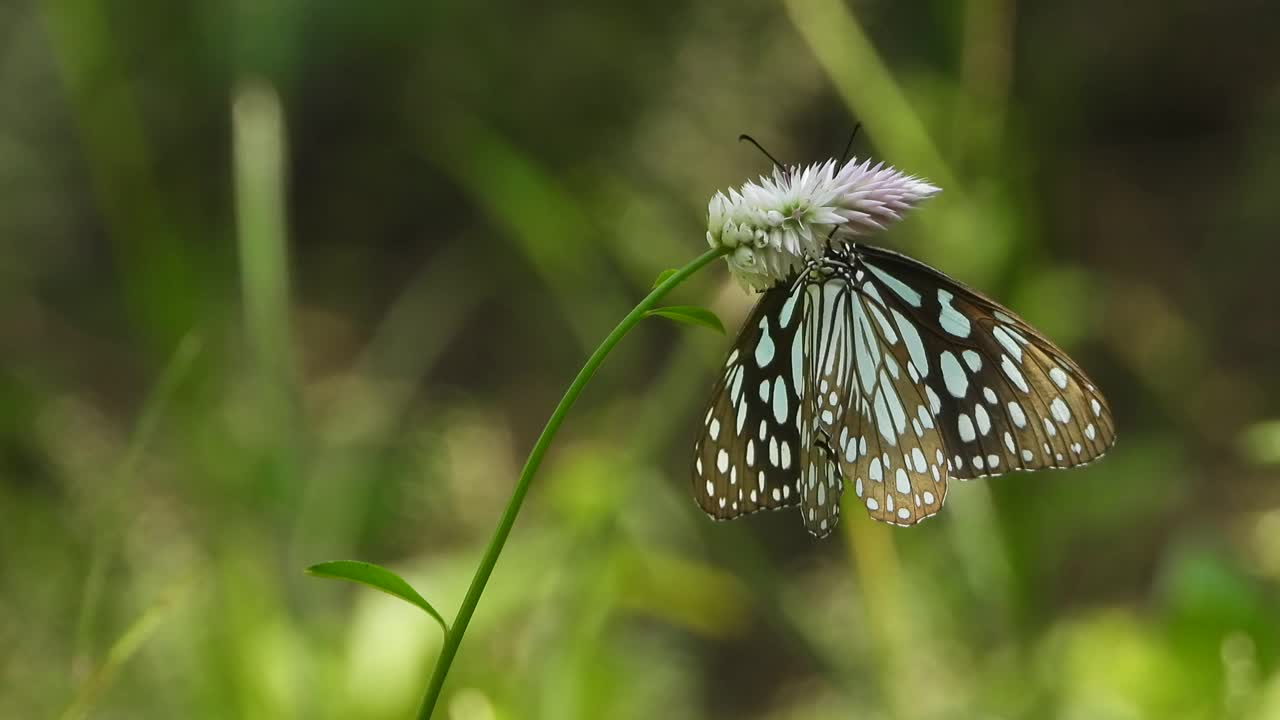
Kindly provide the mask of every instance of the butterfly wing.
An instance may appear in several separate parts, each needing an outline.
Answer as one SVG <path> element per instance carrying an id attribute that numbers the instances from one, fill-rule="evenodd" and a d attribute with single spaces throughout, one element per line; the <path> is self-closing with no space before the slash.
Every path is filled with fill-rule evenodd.
<path id="1" fill-rule="evenodd" d="M 799 502 L 796 482 L 800 466 L 800 448 L 797 417 L 800 409 L 798 385 L 803 382 L 803 373 L 794 371 L 793 356 L 803 311 L 801 300 L 802 284 L 798 282 L 766 290 L 746 320 L 727 357 L 707 407 L 697 441 L 692 479 L 694 497 L 701 508 L 715 519 L 728 519 L 757 511 L 792 506 Z"/>
<path id="2" fill-rule="evenodd" d="M 892 251 L 857 245 L 855 262 L 885 301 L 903 340 L 896 354 L 910 357 L 909 374 L 919 376 L 929 415 L 941 433 L 950 476 L 961 479 L 997 475 L 1009 470 L 1033 470 L 1078 466 L 1100 457 L 1115 441 L 1115 424 L 1105 399 L 1080 367 L 1053 343 L 1004 306 L 927 265 Z"/>
<path id="3" fill-rule="evenodd" d="M 858 244 L 811 263 L 798 279 L 766 292 L 745 323 L 714 390 L 695 449 L 694 494 L 703 509 L 718 520 L 799 503 L 807 529 L 821 538 L 833 530 L 839 518 L 841 492 L 848 481 L 873 519 L 911 526 L 941 510 L 949 478 L 969 479 L 1008 471 L 1076 466 L 1098 458 L 1115 442 L 1114 421 L 1104 398 L 1077 364 L 1045 337 L 1005 307 L 927 265 L 888 250 Z"/>
<path id="4" fill-rule="evenodd" d="M 796 383 L 800 396 L 800 466 L 799 491 L 801 498 L 801 510 L 806 527 L 814 535 L 822 537 L 833 531 L 839 519 L 841 494 L 844 488 L 843 476 L 833 443 L 836 437 L 833 420 L 843 416 L 848 399 L 843 390 L 851 372 L 852 348 L 847 323 L 847 306 L 840 292 L 841 282 L 821 274 L 805 281 L 800 300 L 803 311 L 794 366 L 800 370 Z"/>
<path id="5" fill-rule="evenodd" d="M 824 263 L 827 280 L 810 288 L 815 309 L 808 324 L 816 333 L 810 344 L 817 360 L 811 370 L 816 393 L 813 404 L 819 445 L 825 445 L 827 458 L 875 519 L 907 526 L 938 512 L 945 498 L 947 475 L 943 439 L 928 413 L 925 391 L 917 376 L 909 372 L 910 361 L 903 336 L 915 331 L 908 322 L 897 328 L 892 311 L 856 266 L 838 261 Z M 812 533 L 829 528 L 811 524 Z"/>

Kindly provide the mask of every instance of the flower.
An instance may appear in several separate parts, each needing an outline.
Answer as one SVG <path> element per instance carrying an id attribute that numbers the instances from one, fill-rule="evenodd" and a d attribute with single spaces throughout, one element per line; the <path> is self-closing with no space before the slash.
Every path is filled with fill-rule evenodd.
<path id="1" fill-rule="evenodd" d="M 746 288 L 763 290 L 789 278 L 809 259 L 822 256 L 831 244 L 844 247 L 855 237 L 882 229 L 915 204 L 940 192 L 940 188 L 888 166 L 852 159 L 839 168 L 834 160 L 805 167 L 776 168 L 772 176 L 746 183 L 739 189 L 716 193 L 709 202 L 707 239 L 712 248 L 732 248 L 726 257 L 731 272 Z"/>

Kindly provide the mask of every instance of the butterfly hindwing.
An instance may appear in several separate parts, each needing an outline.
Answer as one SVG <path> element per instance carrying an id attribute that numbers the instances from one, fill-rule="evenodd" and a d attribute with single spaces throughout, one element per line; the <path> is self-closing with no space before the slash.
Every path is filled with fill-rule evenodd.
<path id="1" fill-rule="evenodd" d="M 890 305 L 862 270 L 853 268 L 851 303 L 854 309 L 857 345 L 862 350 L 855 355 L 857 390 L 863 401 L 856 415 L 858 446 L 845 456 L 854 463 L 856 493 L 873 519 L 904 525 L 912 525 L 939 512 L 945 499 L 948 475 L 943 439 L 929 410 L 927 392 L 919 377 L 909 349 L 914 345 L 915 327 Z M 853 416 L 845 424 L 855 426 Z"/>
<path id="2" fill-rule="evenodd" d="M 843 417 L 848 399 L 844 390 L 852 370 L 850 337 L 845 319 L 847 314 L 839 281 L 818 273 L 804 278 L 802 291 L 803 315 L 793 366 L 801 372 L 797 380 L 801 398 L 800 423 L 801 473 L 799 480 L 802 516 L 808 530 L 819 538 L 833 531 L 839 518 L 841 496 L 844 486 L 842 472 L 833 442 L 835 419 Z"/>
<path id="3" fill-rule="evenodd" d="M 806 318 L 806 346 L 811 354 L 809 389 L 816 426 L 815 436 L 835 476 L 852 485 L 855 494 L 874 519 L 908 526 L 939 511 L 945 497 L 947 476 L 941 438 L 925 408 L 924 390 L 907 371 L 909 361 L 901 336 L 913 331 L 909 325 L 900 330 L 874 287 L 867 285 L 862 270 L 836 256 L 814 265 L 814 272 L 824 279 L 809 286 L 811 314 Z M 816 523 L 810 521 L 811 511 L 802 504 L 811 533 L 826 534 L 838 515 L 838 505 L 831 501 L 830 524 L 822 524 L 823 515 L 819 506 Z M 838 482 L 829 484 L 827 495 L 844 487 Z M 803 496 L 807 477 L 801 478 Z"/>

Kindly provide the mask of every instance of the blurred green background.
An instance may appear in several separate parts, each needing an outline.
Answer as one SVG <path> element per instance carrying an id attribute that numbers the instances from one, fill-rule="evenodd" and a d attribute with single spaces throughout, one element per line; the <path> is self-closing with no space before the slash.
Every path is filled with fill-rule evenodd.
<path id="1" fill-rule="evenodd" d="M 1107 393 L 1118 416 L 1119 445 L 1089 468 L 954 485 L 942 515 L 910 531 L 878 525 L 852 510 L 831 540 L 813 542 L 794 511 L 714 525 L 690 502 L 688 465 L 701 407 L 730 339 L 652 320 L 621 344 L 568 420 L 536 484 L 455 664 L 440 718 L 1280 718 L 1280 325 L 1275 277 L 1280 258 L 1280 10 L 1268 3 L 818 0 L 617 4 L 110 0 L 5 0 L 0 11 L 0 718 L 407 718 L 416 705 L 441 639 L 429 617 L 386 595 L 301 574 L 314 561 L 357 557 L 398 569 L 447 615 L 452 615 L 539 428 L 586 355 L 662 271 L 702 252 L 709 195 L 769 169 L 736 135 L 748 131 L 781 159 L 803 163 L 839 154 L 855 119 L 865 127 L 854 149 L 936 181 L 946 192 L 880 239 L 1003 299 L 1070 351 Z M 752 303 L 717 264 L 674 293 L 673 302 L 710 304 L 734 328 Z"/>

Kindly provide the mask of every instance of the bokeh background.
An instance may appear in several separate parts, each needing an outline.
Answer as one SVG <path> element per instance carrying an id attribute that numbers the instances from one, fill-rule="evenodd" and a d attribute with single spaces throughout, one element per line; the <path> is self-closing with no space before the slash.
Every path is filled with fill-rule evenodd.
<path id="1" fill-rule="evenodd" d="M 708 196 L 769 168 L 737 135 L 749 131 L 777 156 L 798 163 L 838 155 L 855 120 L 865 127 L 853 149 L 936 181 L 946 192 L 881 239 L 1001 298 L 1069 350 L 1109 394 L 1121 440 L 1105 461 L 1076 470 L 953 485 L 945 513 L 910 531 L 876 525 L 854 510 L 830 540 L 812 541 L 794 511 L 714 525 L 690 502 L 688 463 L 702 405 L 730 338 L 650 320 L 620 346 L 575 408 L 534 487 L 452 672 L 441 718 L 1280 718 L 1280 336 L 1276 276 L 1280 255 L 1280 14 L 1272 3 L 810 0 L 767 2 L 530 3 L 99 0 L 6 0 L 0 13 L 0 718 L 402 718 L 411 716 L 440 643 L 438 628 L 416 609 L 370 590 L 304 576 L 305 565 L 343 557 L 379 562 L 400 571 L 451 616 L 541 425 L 586 355 L 662 271 L 701 252 Z M 676 302 L 708 304 L 735 328 L 752 303 L 717 264 L 675 292 Z"/>

